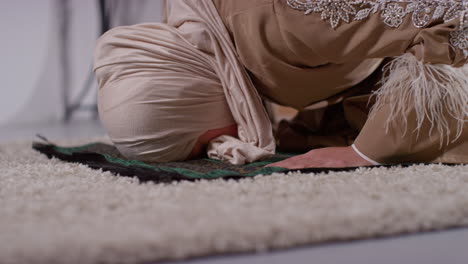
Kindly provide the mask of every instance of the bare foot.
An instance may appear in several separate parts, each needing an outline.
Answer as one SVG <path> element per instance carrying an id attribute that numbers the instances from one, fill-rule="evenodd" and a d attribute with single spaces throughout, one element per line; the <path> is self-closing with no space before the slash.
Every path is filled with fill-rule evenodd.
<path id="1" fill-rule="evenodd" d="M 280 162 L 268 165 L 267 167 L 278 167 L 292 169 L 317 168 L 337 168 L 352 167 L 371 166 L 372 164 L 368 161 L 364 159 L 358 154 L 354 150 L 352 147 L 330 147 L 328 148 L 316 149 L 309 152 L 305 154 L 293 157 Z"/>

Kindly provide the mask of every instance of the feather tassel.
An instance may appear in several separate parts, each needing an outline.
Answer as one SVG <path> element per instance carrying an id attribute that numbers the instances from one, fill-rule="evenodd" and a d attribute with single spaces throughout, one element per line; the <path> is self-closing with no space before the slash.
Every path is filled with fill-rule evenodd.
<path id="1" fill-rule="evenodd" d="M 406 133 L 408 129 L 408 115 L 414 110 L 417 125 L 413 132 L 419 133 L 421 128 L 426 120 L 430 122 L 431 126 L 430 135 L 435 128 L 440 136 L 441 148 L 444 143 L 448 144 L 458 139 L 462 134 L 468 115 L 468 66 L 457 68 L 447 65 L 438 65 L 425 64 L 419 61 L 411 54 L 406 54 L 396 58 L 384 67 L 384 76 L 381 87 L 372 95 L 376 97 L 376 102 L 372 110 L 371 118 L 385 105 L 390 105 L 391 112 L 386 122 L 385 127 L 388 133 L 391 126 L 397 123 L 404 126 Z M 454 128 L 456 130 L 455 137 L 452 137 Z"/>

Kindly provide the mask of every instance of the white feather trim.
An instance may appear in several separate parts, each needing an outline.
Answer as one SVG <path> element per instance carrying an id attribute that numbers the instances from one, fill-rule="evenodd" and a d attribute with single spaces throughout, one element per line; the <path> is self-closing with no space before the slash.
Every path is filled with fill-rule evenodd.
<path id="1" fill-rule="evenodd" d="M 457 68 L 447 65 L 437 65 L 425 64 L 419 61 L 411 54 L 406 54 L 396 58 L 386 65 L 384 69 L 385 73 L 382 82 L 382 87 L 375 92 L 376 102 L 372 110 L 372 118 L 385 104 L 390 106 L 391 112 L 386 123 L 385 127 L 388 131 L 391 125 L 397 123 L 404 126 L 406 133 L 408 128 L 408 122 L 407 118 L 412 110 L 416 115 L 417 126 L 414 131 L 419 133 L 424 121 L 428 120 L 431 125 L 430 135 L 436 128 L 439 134 L 441 146 L 445 143 L 449 144 L 459 138 L 461 135 L 468 116 L 468 67 Z M 456 128 L 455 138 L 453 133 Z"/>

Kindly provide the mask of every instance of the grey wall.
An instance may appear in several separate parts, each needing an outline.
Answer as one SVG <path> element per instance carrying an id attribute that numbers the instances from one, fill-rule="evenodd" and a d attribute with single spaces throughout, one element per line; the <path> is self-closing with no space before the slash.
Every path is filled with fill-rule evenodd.
<path id="1" fill-rule="evenodd" d="M 35 86 L 40 78 L 42 66 L 46 60 L 49 29 L 51 22 L 51 1 L 46 1 L 22 0 L 16 1 L 11 0 L 0 2 L 0 32 L 2 32 L 0 44 L 0 76 L 1 83 L 0 106 L 0 124 L 6 123 L 13 119 L 15 115 L 19 112 L 21 108 L 25 108 L 27 103 L 34 91 Z"/>
<path id="2" fill-rule="evenodd" d="M 60 121 L 63 116 L 63 109 L 61 79 L 63 73 L 60 58 L 59 46 L 61 41 L 59 30 L 61 24 L 60 11 L 57 4 L 60 0 L 7 0 L 0 2 L 0 30 L 2 37 L 0 44 L 0 74 L 1 85 L 0 106 L 0 126 L 9 126 L 25 124 L 40 124 L 56 122 Z M 70 0 L 70 43 L 69 47 L 70 65 L 70 82 L 71 98 L 76 97 L 83 86 L 91 66 L 95 41 L 99 33 L 99 23 L 97 13 L 97 0 Z M 162 12 L 162 0 L 107 0 L 114 15 L 113 26 L 145 22 L 160 22 Z M 95 88 L 87 97 L 85 101 L 91 104 L 94 100 Z M 75 118 L 87 118 L 88 114 L 80 114 Z"/>

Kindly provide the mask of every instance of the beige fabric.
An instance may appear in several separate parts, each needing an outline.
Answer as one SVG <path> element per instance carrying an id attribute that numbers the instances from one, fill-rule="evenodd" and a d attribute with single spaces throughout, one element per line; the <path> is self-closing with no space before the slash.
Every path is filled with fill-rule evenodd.
<path id="1" fill-rule="evenodd" d="M 241 60 L 245 65 L 261 94 L 281 104 L 304 111 L 291 123 L 282 122 L 278 131 L 278 143 L 282 149 L 307 151 L 313 148 L 332 146 L 349 146 L 357 136 L 356 146 L 370 158 L 379 162 L 409 162 L 414 161 L 435 162 L 468 163 L 467 137 L 464 135 L 456 142 L 447 147 L 439 148 L 438 135 L 428 137 L 426 132 L 416 140 L 417 133 L 407 133 L 406 138 L 398 126 L 387 134 L 385 124 L 390 115 L 389 109 L 384 107 L 375 119 L 368 119 L 369 108 L 368 101 L 372 90 L 378 88 L 378 79 L 370 87 L 362 87 L 362 81 L 370 72 L 359 71 L 359 66 L 374 71 L 380 60 L 372 64 L 372 60 L 411 54 L 423 63 L 452 65 L 457 67 L 465 64 L 467 60 L 463 50 L 455 48 L 451 45 L 451 35 L 460 30 L 460 22 L 458 18 L 444 23 L 442 18 L 434 21 L 424 28 L 418 28 L 414 26 L 411 15 L 405 16 L 400 27 L 394 28 L 386 25 L 380 12 L 371 15 L 365 19 L 348 23 L 342 20 L 336 29 L 331 28 L 330 21 L 324 21 L 320 13 L 313 12 L 306 16 L 303 11 L 292 9 L 285 0 L 214 0 L 234 41 Z M 414 115 L 409 114 L 405 117 L 410 124 L 416 124 Z M 430 150 L 418 146 L 431 145 Z M 457 124 L 453 124 L 453 132 L 457 130 Z M 421 129 L 431 129 L 427 124 Z"/>
<path id="2" fill-rule="evenodd" d="M 414 131 L 418 125 L 416 121 L 414 110 L 410 112 L 407 117 L 408 122 L 406 127 L 402 125 L 392 125 L 388 131 L 384 125 L 391 111 L 390 104 L 374 113 L 373 119 L 368 117 L 373 105 L 371 90 L 378 89 L 382 71 L 378 70 L 363 82 L 349 90 L 340 97 L 332 98 L 325 103 L 326 108 L 302 111 L 290 122 L 281 122 L 276 135 L 279 149 L 285 151 L 307 151 L 315 148 L 337 146 L 348 146 L 354 142 L 358 150 L 369 158 L 380 163 L 387 164 L 416 162 L 457 164 L 462 163 L 468 163 L 468 125 L 465 125 L 462 135 L 456 140 L 448 144 L 440 145 L 440 135 L 427 119 L 423 124 L 418 133 Z M 450 126 L 456 128 L 458 120 L 452 119 Z M 450 138 L 456 138 L 456 129 L 453 129 Z"/>
<path id="3" fill-rule="evenodd" d="M 419 132 L 413 132 L 417 125 L 415 116 L 415 112 L 411 111 L 408 115 L 408 122 L 407 127 L 403 126 L 391 126 L 388 131 L 384 126 L 386 118 L 390 115 L 391 110 L 389 104 L 387 106 L 379 110 L 374 116 L 368 120 L 357 138 L 355 143 L 357 148 L 365 155 L 381 163 L 389 164 L 413 162 L 423 162 L 463 164 L 468 164 L 468 123 L 464 128 L 462 135 L 455 141 L 441 145 L 439 132 L 433 128 L 428 119 L 423 123 Z M 454 129 L 451 135 L 451 139 L 456 138 L 456 130 Z M 452 119 L 451 126 L 456 127 L 456 120 Z"/>
<path id="4" fill-rule="evenodd" d="M 322 20 L 322 16 L 316 12 L 305 16 L 303 11 L 296 10 L 287 5 L 287 0 L 213 0 L 219 10 L 235 44 L 241 61 L 250 72 L 256 86 L 260 93 L 278 103 L 301 110 L 312 104 L 338 94 L 362 81 L 376 69 L 383 58 L 398 56 L 404 53 L 414 54 L 418 59 L 427 63 L 453 64 L 461 66 L 466 60 L 462 50 L 453 50 L 449 43 L 449 34 L 458 29 L 460 22 L 456 19 L 448 23 L 433 23 L 430 27 L 422 29 L 414 27 L 410 16 L 405 17 L 405 23 L 398 28 L 391 28 L 383 23 L 381 13 L 373 14 L 367 19 L 350 23 L 342 22 L 336 29 L 332 29 L 329 22 Z"/>
<path id="5" fill-rule="evenodd" d="M 237 1 L 227 0 L 213 0 L 230 32 L 241 61 L 248 70 L 257 90 L 264 96 L 277 103 L 301 110 L 312 104 L 340 93 L 364 80 L 380 65 L 383 59 L 379 58 L 345 60 L 339 58 L 341 52 L 334 41 L 328 39 L 335 35 L 326 24 L 315 18 L 313 22 L 301 12 L 290 9 L 285 0 L 241 0 Z M 332 36 L 323 36 L 328 33 Z M 344 39 L 350 36 L 343 36 Z"/>
<path id="6" fill-rule="evenodd" d="M 112 140 L 123 154 L 129 158 L 153 162 L 164 162 L 186 159 L 199 136 L 208 130 L 221 128 L 237 122 L 239 139 L 225 136 L 217 139 L 209 146 L 209 157 L 237 164 L 242 164 L 271 156 L 274 152 L 275 146 L 269 121 L 260 99 L 243 68 L 239 62 L 224 26 L 210 0 L 191 1 L 185 0 L 173 0 L 167 2 L 167 24 L 151 23 L 113 29 L 100 38 L 96 49 L 95 68 L 99 83 L 99 106 L 100 116 Z"/>
<path id="7" fill-rule="evenodd" d="M 383 85 L 376 92 L 377 101 L 373 107 L 371 113 L 356 142 L 357 146 L 365 153 L 384 163 L 423 162 L 468 163 L 468 154 L 467 150 L 468 138 L 468 104 L 468 66 L 457 68 L 444 65 L 427 65 L 417 61 L 411 56 L 402 56 L 389 63 L 388 77 L 384 78 Z"/>

